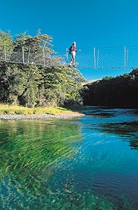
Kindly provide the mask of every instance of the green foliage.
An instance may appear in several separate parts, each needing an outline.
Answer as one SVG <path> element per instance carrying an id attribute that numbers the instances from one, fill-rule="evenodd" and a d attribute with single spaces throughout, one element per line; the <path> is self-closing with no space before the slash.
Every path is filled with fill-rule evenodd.
<path id="1" fill-rule="evenodd" d="M 12 40 L 11 35 L 9 30 L 7 33 L 6 33 L 0 30 L 0 47 L 3 46 L 12 46 L 13 41 Z"/>
<path id="2" fill-rule="evenodd" d="M 52 42 L 52 37 L 49 36 L 45 34 L 40 34 L 42 33 L 35 34 L 37 35 L 33 37 L 31 36 L 26 34 L 26 32 L 24 32 L 24 33 L 16 35 L 16 37 L 14 41 L 14 51 L 16 51 L 17 53 L 17 51 L 21 52 L 22 51 L 22 47 L 24 47 L 24 50 L 27 51 L 35 52 L 37 49 L 37 53 L 40 49 L 42 52 L 42 47 L 44 47 L 47 51 L 50 54 L 54 54 L 55 52 L 49 47 L 53 46 L 49 43 Z"/>
<path id="3" fill-rule="evenodd" d="M 104 80 L 110 80 L 114 77 L 108 76 L 107 76 L 102 79 Z"/>

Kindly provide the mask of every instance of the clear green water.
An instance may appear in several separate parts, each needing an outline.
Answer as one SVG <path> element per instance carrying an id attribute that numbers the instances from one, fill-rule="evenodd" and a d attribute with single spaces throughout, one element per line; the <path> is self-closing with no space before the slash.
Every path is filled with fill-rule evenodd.
<path id="1" fill-rule="evenodd" d="M 57 209 L 66 210 L 70 209 L 77 210 L 138 210 L 138 111 L 133 109 L 111 109 L 96 107 L 89 107 L 89 110 L 83 110 L 87 115 L 78 119 L 68 120 L 47 120 L 0 121 L 0 209 L 31 209 L 35 210 L 44 209 L 48 210 Z"/>

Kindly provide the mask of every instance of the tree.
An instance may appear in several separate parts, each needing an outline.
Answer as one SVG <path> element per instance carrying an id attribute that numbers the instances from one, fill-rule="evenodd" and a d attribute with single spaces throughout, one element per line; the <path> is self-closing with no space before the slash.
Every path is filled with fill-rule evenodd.
<path id="1" fill-rule="evenodd" d="M 9 30 L 7 33 L 6 33 L 0 30 L 0 59 L 4 61 L 6 61 L 10 59 L 10 57 L 13 47 L 13 43 L 12 38 Z"/>

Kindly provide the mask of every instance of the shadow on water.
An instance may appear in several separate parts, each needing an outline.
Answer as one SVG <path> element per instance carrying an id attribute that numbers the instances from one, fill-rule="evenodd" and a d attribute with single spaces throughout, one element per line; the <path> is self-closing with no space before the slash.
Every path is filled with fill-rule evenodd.
<path id="1" fill-rule="evenodd" d="M 131 148 L 134 149 L 138 149 L 138 122 L 125 122 L 121 123 L 113 123 L 101 125 L 99 129 L 103 132 L 106 133 L 111 133 L 121 136 L 128 137 L 123 139 L 125 140 L 126 138 L 130 143 Z"/>
<path id="2" fill-rule="evenodd" d="M 94 107 L 96 106 L 91 107 L 87 106 L 85 110 L 82 110 L 83 113 L 90 116 L 97 118 L 110 117 L 114 117 L 115 115 L 114 110 L 113 112 L 112 108 L 106 107 L 102 108 L 104 107 Z"/>
<path id="3" fill-rule="evenodd" d="M 101 132 L 115 134 L 117 135 L 127 137 L 123 139 L 129 141 L 131 149 L 138 149 L 138 122 L 137 118 L 138 110 L 136 109 L 124 109 L 105 107 L 87 107 L 87 109 L 82 112 L 89 116 L 90 116 L 94 118 L 94 119 L 98 118 L 103 120 L 102 121 L 98 121 L 98 124 L 93 124 L 94 128 L 101 131 Z"/>

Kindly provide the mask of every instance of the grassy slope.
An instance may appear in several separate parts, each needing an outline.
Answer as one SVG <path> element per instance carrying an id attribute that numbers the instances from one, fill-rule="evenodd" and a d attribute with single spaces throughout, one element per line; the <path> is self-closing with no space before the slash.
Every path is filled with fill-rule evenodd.
<path id="1" fill-rule="evenodd" d="M 7 114 L 11 115 L 14 114 L 22 114 L 26 115 L 33 114 L 50 114 L 54 115 L 67 114 L 72 114 L 72 115 L 76 112 L 73 112 L 64 108 L 60 107 L 48 107 L 34 108 L 30 108 L 19 106 L 12 105 L 10 106 L 11 105 L 0 104 L 0 115 Z"/>

